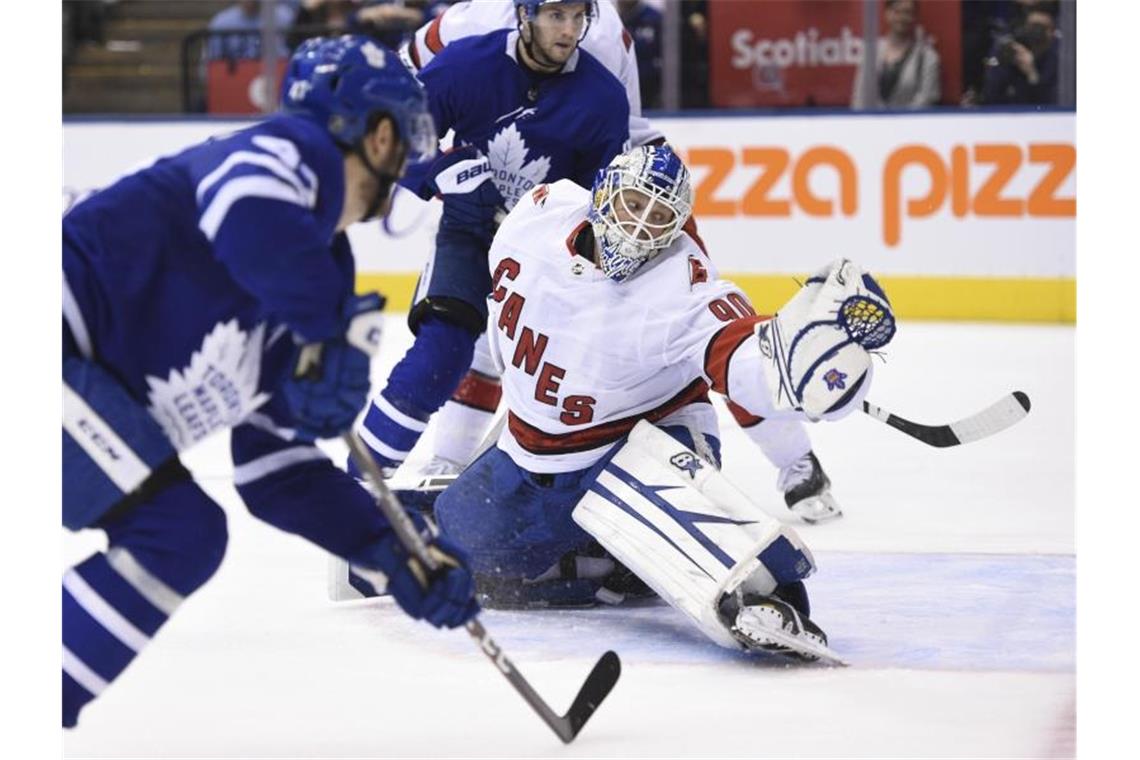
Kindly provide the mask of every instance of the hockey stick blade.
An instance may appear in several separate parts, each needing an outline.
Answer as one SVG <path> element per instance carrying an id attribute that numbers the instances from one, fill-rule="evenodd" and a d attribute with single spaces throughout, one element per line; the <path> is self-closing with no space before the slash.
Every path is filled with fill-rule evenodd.
<path id="1" fill-rule="evenodd" d="M 612 651 L 607 651 L 594 666 L 565 715 L 558 715 L 541 699 L 529 684 L 513 668 L 507 660 L 508 670 L 500 669 L 516 689 L 564 743 L 571 743 L 616 684 L 621 674 L 621 664 L 618 655 Z"/>
<path id="2" fill-rule="evenodd" d="M 601 657 L 588 676 L 566 715 L 560 716 L 556 714 L 521 674 L 502 649 L 491 637 L 479 619 L 475 616 L 465 624 L 465 629 L 488 658 L 515 689 L 565 744 L 571 742 L 615 685 L 621 673 L 620 660 L 615 652 L 609 650 Z M 379 468 L 354 432 L 343 433 L 342 438 L 348 446 L 350 454 L 373 489 L 377 504 L 404 547 L 427 568 L 433 571 L 440 567 L 434 557 L 429 554 L 427 544 L 399 502 L 385 483 Z"/>
<path id="3" fill-rule="evenodd" d="M 565 743 L 569 743 L 579 732 L 617 683 L 621 673 L 621 663 L 617 653 L 611 650 L 606 652 L 594 666 L 567 713 L 562 717 L 567 731 L 558 733 Z"/>
<path id="4" fill-rule="evenodd" d="M 912 437 L 934 447 L 943 448 L 969 443 L 989 437 L 1014 425 L 1027 415 L 1032 405 L 1027 394 L 1021 391 L 1014 391 L 980 412 L 953 423 L 938 425 L 925 425 L 905 419 L 864 401 L 862 410 L 873 418 L 891 426 Z"/>

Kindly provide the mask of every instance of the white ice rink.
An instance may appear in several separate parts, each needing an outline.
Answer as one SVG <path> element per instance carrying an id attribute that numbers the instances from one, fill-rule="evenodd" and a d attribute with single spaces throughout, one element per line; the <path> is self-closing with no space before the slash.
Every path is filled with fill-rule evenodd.
<path id="1" fill-rule="evenodd" d="M 845 669 L 776 666 L 717 648 L 668 606 L 564 612 L 487 612 L 483 622 L 538 690 L 559 711 L 564 710 L 595 659 L 610 647 L 623 659 L 623 678 L 574 744 L 564 748 L 460 632 L 440 632 L 405 618 L 390 600 L 327 601 L 324 552 L 249 517 L 229 483 L 228 437 L 217 436 L 189 454 L 185 461 L 228 512 L 232 541 L 217 576 L 185 604 L 126 673 L 82 714 L 79 728 L 65 735 L 66 757 L 771 757 L 1072 757 L 1074 750 L 1075 704 L 1074 442 L 1074 332 L 1071 328 L 904 323 L 876 375 L 869 400 L 918 422 L 944 422 L 968 415 L 1015 388 L 1027 391 L 1034 405 L 1028 419 L 994 438 L 954 449 L 931 449 L 861 414 L 810 432 L 847 516 L 834 523 L 800 529 L 820 567 L 808 584 L 815 618 L 853 665 Z M 775 473 L 724 413 L 725 472 L 773 514 L 789 519 L 774 488 Z M 376 378 L 381 380 L 411 340 L 399 317 L 391 318 Z M 74 563 L 101 546 L 100 533 L 64 536 L 64 561 Z"/>

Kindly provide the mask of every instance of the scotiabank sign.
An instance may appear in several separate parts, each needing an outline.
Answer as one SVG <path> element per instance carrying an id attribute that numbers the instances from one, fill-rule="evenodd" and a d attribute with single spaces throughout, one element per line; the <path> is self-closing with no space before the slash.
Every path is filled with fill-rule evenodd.
<path id="1" fill-rule="evenodd" d="M 710 89 L 712 105 L 720 107 L 803 106 L 841 106 L 849 104 L 856 67 L 863 53 L 862 0 L 709 0 L 709 22 Z M 961 90 L 960 9 L 958 2 L 920 2 L 919 23 L 933 40 L 942 60 L 943 103 L 956 103 Z M 880 21 L 880 35 L 885 29 L 884 21 Z"/>

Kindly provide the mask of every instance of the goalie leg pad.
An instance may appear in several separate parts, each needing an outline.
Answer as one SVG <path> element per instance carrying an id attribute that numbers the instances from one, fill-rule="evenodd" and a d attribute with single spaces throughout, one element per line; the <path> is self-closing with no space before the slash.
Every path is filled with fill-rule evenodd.
<path id="1" fill-rule="evenodd" d="M 691 619 L 705 634 L 724 647 L 741 648 L 718 616 L 718 601 L 726 594 L 738 590 L 769 595 L 779 586 L 806 578 L 814 569 L 814 560 L 793 530 L 766 515 L 713 467 L 661 430 L 642 420 L 610 457 L 571 514 L 575 522 L 593 536 L 610 554 Z"/>

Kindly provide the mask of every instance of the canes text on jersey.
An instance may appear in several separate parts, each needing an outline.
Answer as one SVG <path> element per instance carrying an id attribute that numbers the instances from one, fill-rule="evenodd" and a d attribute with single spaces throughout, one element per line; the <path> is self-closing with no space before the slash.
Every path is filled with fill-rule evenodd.
<path id="1" fill-rule="evenodd" d="M 536 378 L 534 397 L 537 402 L 559 407 L 558 391 L 567 370 L 542 359 L 549 340 L 547 335 L 539 333 L 520 323 L 525 303 L 525 296 L 515 291 L 510 291 L 503 282 L 516 280 L 522 268 L 516 260 L 508 257 L 499 262 L 493 276 L 492 299 L 502 305 L 496 327 L 515 343 L 515 348 L 511 361 L 513 366 Z M 593 421 L 595 397 L 583 395 L 570 395 L 561 400 L 560 421 L 566 425 L 585 425 Z"/>

